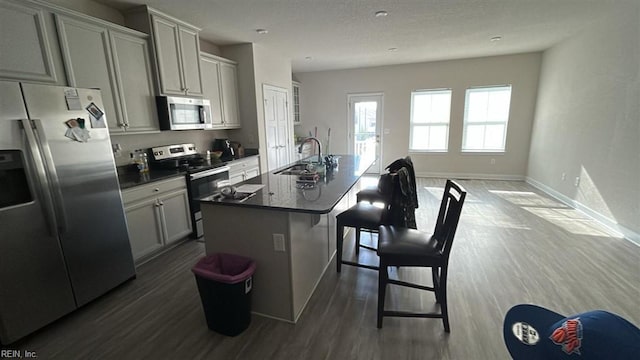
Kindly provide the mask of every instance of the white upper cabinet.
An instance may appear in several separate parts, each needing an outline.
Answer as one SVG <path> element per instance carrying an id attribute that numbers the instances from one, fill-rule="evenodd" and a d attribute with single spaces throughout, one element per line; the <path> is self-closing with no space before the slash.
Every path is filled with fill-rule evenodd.
<path id="1" fill-rule="evenodd" d="M 123 113 L 123 120 L 126 132 L 152 132 L 159 131 L 153 78 L 151 64 L 149 45 L 146 37 L 142 38 L 135 36 L 114 31 L 110 31 L 111 42 L 113 51 L 114 66 Z"/>
<path id="2" fill-rule="evenodd" d="M 199 44 L 199 37 L 197 29 L 190 28 L 183 26 L 179 26 L 180 52 L 183 66 L 182 66 L 184 77 L 184 83 L 186 90 L 189 95 L 202 95 L 203 93 L 201 79 L 201 73 L 199 55 L 200 51 Z"/>
<path id="3" fill-rule="evenodd" d="M 220 62 L 220 74 L 222 87 L 223 103 L 223 116 L 226 128 L 238 128 L 241 126 L 239 116 L 238 92 L 237 77 L 237 65 L 232 63 Z"/>
<path id="4" fill-rule="evenodd" d="M 293 81 L 292 84 L 292 88 L 293 94 L 292 92 L 293 100 L 293 125 L 297 125 L 301 124 L 300 113 L 300 87 L 301 87 L 299 82 Z"/>
<path id="5" fill-rule="evenodd" d="M 146 35 L 111 28 L 104 22 L 79 19 L 56 14 L 57 27 L 69 86 L 76 87 L 100 88 L 111 133 L 155 132 L 159 131 L 156 113 L 152 74 Z"/>
<path id="6" fill-rule="evenodd" d="M 211 110 L 211 114 L 213 126 L 218 128 L 223 126 L 222 97 L 220 74 L 220 61 L 215 57 L 205 53 L 201 53 L 201 67 L 203 91 L 203 98 L 210 100 Z"/>
<path id="7" fill-rule="evenodd" d="M 199 39 L 199 34 L 200 29 L 160 12 L 145 5 L 128 11 L 125 15 L 125 21 L 128 26 L 151 35 L 158 79 L 158 92 L 163 95 L 203 96 L 203 89 L 201 79 Z"/>
<path id="8" fill-rule="evenodd" d="M 240 128 L 239 114 L 237 78 L 237 65 L 232 61 L 213 55 L 201 52 L 200 58 L 202 73 L 203 93 L 203 97 L 211 101 L 212 118 L 215 129 L 231 129 Z"/>
<path id="9" fill-rule="evenodd" d="M 108 31 L 105 27 L 98 26 L 82 21 L 59 15 L 56 15 L 59 36 L 68 83 L 71 87 L 94 88 L 100 89 L 102 94 L 104 110 L 107 117 L 107 122 L 112 130 L 123 124 L 122 113 L 118 102 L 117 86 L 111 60 L 111 52 Z"/>
<path id="10" fill-rule="evenodd" d="M 180 51 L 178 25 L 172 22 L 166 21 L 161 17 L 157 17 L 151 14 L 153 20 L 154 40 L 157 58 L 156 59 L 159 71 L 161 92 L 171 94 L 185 94 L 185 87 L 183 83 L 179 53 Z"/>
<path id="11" fill-rule="evenodd" d="M 2 32 L 0 39 L 0 78 L 55 83 L 57 80 L 45 19 L 49 13 L 29 3 L 0 0 L 0 21 Z"/>

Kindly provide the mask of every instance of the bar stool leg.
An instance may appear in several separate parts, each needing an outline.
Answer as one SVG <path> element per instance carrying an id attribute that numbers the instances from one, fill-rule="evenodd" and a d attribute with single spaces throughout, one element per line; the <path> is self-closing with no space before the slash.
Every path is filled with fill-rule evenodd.
<path id="1" fill-rule="evenodd" d="M 355 254 L 358 255 L 359 255 L 360 245 L 360 241 L 361 229 L 360 227 L 356 227 L 355 230 Z"/>
<path id="2" fill-rule="evenodd" d="M 379 267 L 378 295 L 377 312 L 377 327 L 378 329 L 382 328 L 383 317 L 385 296 L 386 294 L 386 290 L 388 278 L 388 271 L 387 264 L 381 261 Z"/>
<path id="3" fill-rule="evenodd" d="M 336 236 L 337 245 L 336 248 L 337 253 L 336 257 L 336 261 L 337 273 L 341 273 L 342 257 L 343 247 L 344 237 L 343 239 L 344 233 L 344 228 L 341 222 L 337 221 L 336 226 L 337 231 Z"/>

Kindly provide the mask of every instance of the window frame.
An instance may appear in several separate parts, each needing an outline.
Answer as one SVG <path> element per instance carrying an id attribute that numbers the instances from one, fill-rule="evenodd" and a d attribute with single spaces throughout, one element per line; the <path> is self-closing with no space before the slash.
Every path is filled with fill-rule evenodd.
<path id="1" fill-rule="evenodd" d="M 409 125 L 410 129 L 409 140 L 409 147 L 408 151 L 412 153 L 445 153 L 449 152 L 449 141 L 451 118 L 451 112 L 453 92 L 451 88 L 438 88 L 434 89 L 423 89 L 413 90 L 411 93 L 411 100 Z M 414 113 L 415 97 L 416 95 L 435 94 L 440 94 L 444 93 L 449 93 L 448 122 L 437 122 L 415 123 L 413 117 Z M 414 128 L 419 127 L 425 127 L 429 128 L 435 126 L 442 126 L 446 125 L 446 132 L 445 149 L 416 149 L 413 145 L 413 140 Z"/>
<path id="2" fill-rule="evenodd" d="M 506 153 L 506 142 L 511 109 L 511 104 L 513 92 L 513 86 L 510 84 L 505 84 L 503 85 L 495 85 L 474 87 L 470 87 L 465 90 L 465 99 L 463 119 L 463 124 L 461 150 L 462 153 Z M 506 89 L 509 89 L 509 102 L 506 119 L 502 120 L 488 120 L 481 122 L 468 122 L 469 102 L 469 96 L 471 92 L 488 91 L 501 91 Z M 483 125 L 484 129 L 483 138 L 483 143 L 486 143 L 486 127 L 492 125 L 504 125 L 502 144 L 502 148 L 486 148 L 483 144 L 483 149 L 466 149 L 465 147 L 467 136 L 467 129 L 469 125 Z"/>

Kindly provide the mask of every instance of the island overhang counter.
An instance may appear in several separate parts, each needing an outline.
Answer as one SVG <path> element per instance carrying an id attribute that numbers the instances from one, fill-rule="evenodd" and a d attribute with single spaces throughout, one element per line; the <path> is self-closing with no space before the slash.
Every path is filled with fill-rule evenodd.
<path id="1" fill-rule="evenodd" d="M 282 175 L 283 171 L 298 162 L 262 175 L 237 185 L 250 185 L 260 189 L 252 196 L 241 201 L 225 200 L 218 197 L 208 197 L 201 200 L 206 254 L 229 253 L 250 257 L 256 261 L 257 267 L 254 277 L 252 295 L 252 311 L 257 314 L 294 323 L 298 319 L 335 254 L 336 248 L 336 227 L 335 216 L 355 203 L 355 194 L 359 189 L 361 176 L 373 163 L 352 155 L 340 155 L 337 167 L 322 174 L 313 188 L 301 189 L 296 175 Z"/>

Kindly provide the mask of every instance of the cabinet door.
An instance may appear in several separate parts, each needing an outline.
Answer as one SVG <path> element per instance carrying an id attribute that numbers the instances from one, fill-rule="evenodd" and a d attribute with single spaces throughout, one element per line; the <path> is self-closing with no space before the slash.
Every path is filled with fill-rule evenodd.
<path id="1" fill-rule="evenodd" d="M 296 82 L 293 82 L 292 86 L 293 94 L 293 125 L 297 125 L 301 123 L 300 116 L 300 84 Z"/>
<path id="2" fill-rule="evenodd" d="M 233 185 L 241 182 L 245 180 L 245 176 L 244 171 L 238 171 L 240 172 L 231 173 L 230 171 L 229 176 L 229 185 Z"/>
<path id="3" fill-rule="evenodd" d="M 0 36 L 0 70 L 0 77 L 18 80 L 28 80 L 54 83 L 57 81 L 54 66 L 44 19 L 45 13 L 40 9 L 24 4 L 18 4 L 4 0 L 0 0 L 0 24 L 2 24 L 2 36 Z"/>
<path id="4" fill-rule="evenodd" d="M 190 212 L 187 189 L 185 189 L 162 195 L 159 199 L 161 205 L 160 209 L 162 213 L 165 231 L 165 244 L 169 244 L 178 241 L 192 233 L 192 225 L 190 216 Z"/>
<path id="5" fill-rule="evenodd" d="M 236 65 L 222 62 L 221 61 L 220 66 L 222 89 L 223 111 L 223 120 L 226 128 L 240 128 L 240 123 L 238 105 L 237 71 Z"/>
<path id="6" fill-rule="evenodd" d="M 126 131 L 133 132 L 159 131 L 155 102 L 155 96 L 148 45 L 146 38 L 141 38 L 111 30 L 110 33 L 111 37 L 114 65 L 125 125 Z"/>
<path id="7" fill-rule="evenodd" d="M 134 259 L 138 259 L 143 256 L 155 251 L 163 246 L 162 238 L 163 234 L 159 217 L 159 206 L 156 198 L 149 198 L 144 200 L 135 202 L 125 205 L 125 212 L 127 220 L 127 224 L 132 252 Z"/>
<path id="8" fill-rule="evenodd" d="M 256 177 L 260 174 L 259 169 L 260 168 L 250 168 L 245 171 L 245 180 L 247 180 Z"/>
<path id="9" fill-rule="evenodd" d="M 220 71 L 220 62 L 214 59 L 205 56 L 201 56 L 201 68 L 203 83 L 202 81 L 203 91 L 203 98 L 210 100 L 211 105 L 212 121 L 214 126 L 219 127 L 223 125 L 222 103 L 221 94 Z"/>
<path id="10" fill-rule="evenodd" d="M 160 93 L 165 94 L 184 95 L 184 90 L 182 68 L 180 57 L 179 33 L 177 24 L 152 14 L 151 16 L 153 25 L 155 50 L 156 50 L 156 59 L 158 67 L 158 75 L 159 79 Z"/>
<path id="11" fill-rule="evenodd" d="M 183 26 L 179 26 L 179 37 L 183 76 L 185 90 L 187 95 L 194 95 L 201 96 L 203 93 L 201 80 L 199 37 L 197 31 Z"/>
<path id="12" fill-rule="evenodd" d="M 115 78 L 115 73 L 112 68 L 110 44 L 107 29 L 64 16 L 56 15 L 56 19 L 64 63 L 69 85 L 70 87 L 100 88 L 107 122 L 111 132 L 123 131 L 125 127 L 118 101 L 117 86 Z"/>

